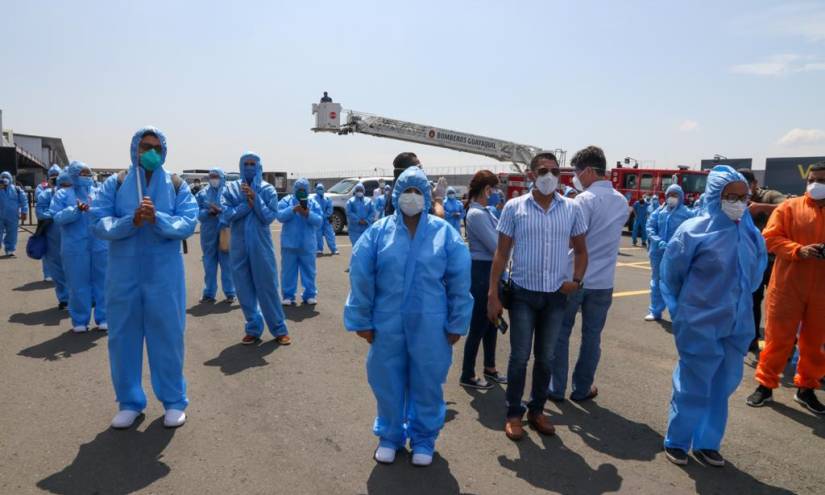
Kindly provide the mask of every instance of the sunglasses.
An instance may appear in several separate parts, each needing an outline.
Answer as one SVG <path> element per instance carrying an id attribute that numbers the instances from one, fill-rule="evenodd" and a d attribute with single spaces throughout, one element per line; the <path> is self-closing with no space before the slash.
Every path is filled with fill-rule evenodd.
<path id="1" fill-rule="evenodd" d="M 543 176 L 547 174 L 548 172 L 557 177 L 560 175 L 560 169 L 558 168 L 547 168 L 543 167 L 536 170 L 536 172 L 535 172 L 537 176 Z"/>

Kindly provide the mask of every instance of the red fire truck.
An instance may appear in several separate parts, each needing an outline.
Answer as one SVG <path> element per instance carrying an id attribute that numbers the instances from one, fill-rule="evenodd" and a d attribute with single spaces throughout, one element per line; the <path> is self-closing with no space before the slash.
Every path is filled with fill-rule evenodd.
<path id="1" fill-rule="evenodd" d="M 645 195 L 657 194 L 663 203 L 666 189 L 672 184 L 679 184 L 685 192 L 685 204 L 690 205 L 704 192 L 707 179 L 708 172 L 691 170 L 686 167 L 680 167 L 676 169 L 649 169 L 615 168 L 610 171 L 611 180 L 615 189 L 627 197 L 631 205 Z"/>

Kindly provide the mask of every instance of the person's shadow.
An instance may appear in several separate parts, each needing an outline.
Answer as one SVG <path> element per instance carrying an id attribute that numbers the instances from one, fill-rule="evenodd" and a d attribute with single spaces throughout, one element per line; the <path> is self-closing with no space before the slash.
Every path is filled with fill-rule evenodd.
<path id="1" fill-rule="evenodd" d="M 28 313 L 17 313 L 11 314 L 8 321 L 14 323 L 30 326 L 57 326 L 61 324 L 62 320 L 69 318 L 69 312 L 60 310 L 55 306 L 50 308 L 35 311 Z"/>
<path id="2" fill-rule="evenodd" d="M 41 281 L 35 281 L 29 282 L 21 286 L 11 289 L 14 291 L 29 292 L 33 291 L 44 290 L 54 288 L 54 283 L 50 281 L 39 280 Z"/>
<path id="3" fill-rule="evenodd" d="M 394 494 L 392 495 L 421 494 L 435 495 L 444 494 L 456 495 L 460 493 L 459 483 L 451 473 L 448 462 L 436 452 L 431 465 L 425 468 L 417 468 L 410 464 L 411 455 L 403 448 L 398 453 L 394 464 L 390 465 L 376 464 L 367 481 L 367 494 L 374 495 Z"/>
<path id="4" fill-rule="evenodd" d="M 209 315 L 226 314 L 240 307 L 236 303 L 230 304 L 224 301 L 220 302 L 212 303 L 199 303 L 191 307 L 187 311 L 188 314 L 194 317 L 201 317 Z"/>
<path id="5" fill-rule="evenodd" d="M 580 454 L 565 447 L 560 438 L 556 436 L 551 437 L 543 436 L 531 431 L 528 436 L 515 443 L 519 451 L 518 459 L 510 459 L 503 455 L 497 459 L 503 468 L 513 471 L 517 477 L 540 489 L 560 494 L 600 494 L 619 491 L 623 480 L 614 464 L 600 464 L 596 469 L 591 468 Z M 541 446 L 535 442 L 538 437 L 542 443 Z"/>
<path id="6" fill-rule="evenodd" d="M 162 454 L 174 435 L 176 430 L 163 428 L 162 418 L 155 419 L 143 432 L 136 430 L 144 419 L 142 415 L 131 429 L 123 431 L 108 429 L 98 434 L 91 442 L 81 445 L 75 459 L 63 469 L 39 481 L 37 487 L 52 493 L 61 494 L 107 494 L 124 495 L 143 489 L 169 474 L 171 470 L 162 460 Z"/>
<path id="7" fill-rule="evenodd" d="M 774 401 L 766 405 L 765 409 L 770 409 L 779 413 L 789 418 L 806 427 L 811 428 L 811 432 L 818 437 L 825 439 L 825 421 L 818 417 L 814 416 L 810 413 L 801 409 L 800 406 L 793 405 L 789 406 L 777 401 Z"/>
<path id="8" fill-rule="evenodd" d="M 486 391 L 462 387 L 465 392 L 472 397 L 470 405 L 478 414 L 478 420 L 482 426 L 495 431 L 503 431 L 505 421 L 506 403 L 505 389 L 497 383 L 494 387 Z"/>
<path id="9" fill-rule="evenodd" d="M 245 345 L 241 343 L 234 344 L 226 348 L 216 357 L 203 363 L 206 366 L 213 366 L 220 367 L 221 371 L 227 376 L 236 374 L 251 368 L 265 366 L 270 363 L 263 359 L 281 346 L 274 340 L 270 340 L 258 345 Z"/>
<path id="10" fill-rule="evenodd" d="M 93 331 L 82 333 L 75 333 L 67 331 L 51 339 L 19 351 L 17 355 L 21 356 L 52 361 L 71 357 L 76 354 L 87 351 L 97 346 L 97 340 L 106 336 L 106 332 L 98 331 Z"/>
<path id="11" fill-rule="evenodd" d="M 673 326 L 672 322 L 668 320 L 661 319 L 656 321 L 657 324 L 669 334 L 673 334 Z"/>
<path id="12" fill-rule="evenodd" d="M 312 318 L 320 314 L 315 308 L 315 305 L 303 304 L 299 306 L 284 306 L 284 310 L 286 319 L 291 321 L 300 322 L 306 319 Z"/>

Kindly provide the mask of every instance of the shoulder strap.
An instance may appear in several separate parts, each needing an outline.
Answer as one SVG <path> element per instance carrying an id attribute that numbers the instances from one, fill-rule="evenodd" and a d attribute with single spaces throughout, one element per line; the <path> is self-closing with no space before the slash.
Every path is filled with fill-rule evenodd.
<path id="1" fill-rule="evenodd" d="M 171 174 L 170 178 L 173 184 L 175 191 L 176 195 L 179 191 L 181 187 L 183 182 L 181 178 L 176 174 Z"/>

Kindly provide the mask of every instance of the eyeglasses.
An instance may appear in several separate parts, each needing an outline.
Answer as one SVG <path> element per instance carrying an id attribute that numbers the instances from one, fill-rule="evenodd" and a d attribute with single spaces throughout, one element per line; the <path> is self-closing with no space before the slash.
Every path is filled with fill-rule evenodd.
<path id="1" fill-rule="evenodd" d="M 549 172 L 553 175 L 557 177 L 560 175 L 560 169 L 558 168 L 549 168 L 544 167 L 537 169 L 535 172 L 537 176 L 543 176 L 547 174 Z"/>
<path id="2" fill-rule="evenodd" d="M 162 146 L 160 145 L 154 145 L 154 146 L 148 143 L 142 142 L 141 142 L 138 147 L 140 152 L 145 152 L 153 149 L 157 152 L 162 154 Z"/>
<path id="3" fill-rule="evenodd" d="M 722 195 L 721 200 L 733 203 L 736 202 L 747 202 L 750 196 L 749 194 L 740 195 L 731 193 L 731 194 Z"/>
<path id="4" fill-rule="evenodd" d="M 816 178 L 812 177 L 809 177 L 807 181 L 810 184 L 814 183 L 825 184 L 825 177 Z"/>

